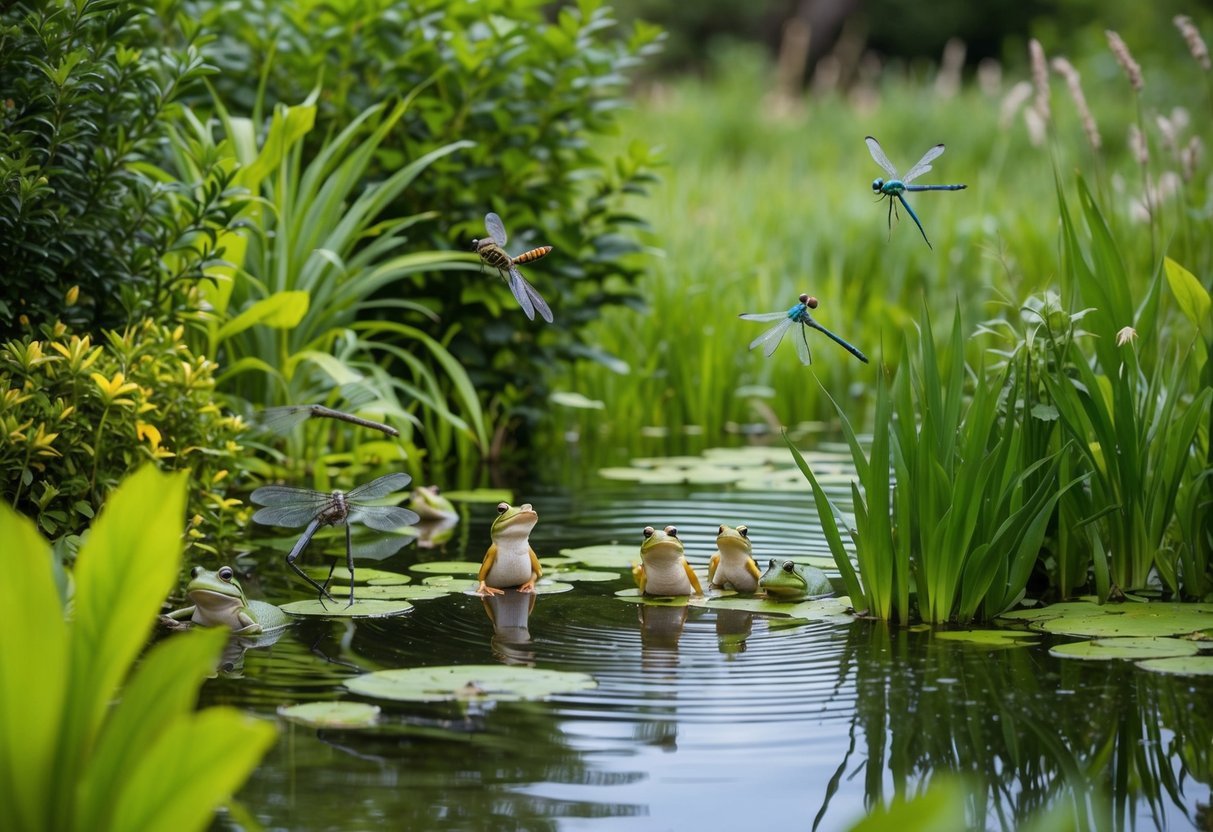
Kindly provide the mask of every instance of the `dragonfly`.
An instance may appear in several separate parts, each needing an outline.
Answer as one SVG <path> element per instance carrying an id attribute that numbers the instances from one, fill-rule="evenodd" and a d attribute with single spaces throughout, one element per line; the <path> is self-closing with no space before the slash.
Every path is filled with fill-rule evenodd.
<path id="1" fill-rule="evenodd" d="M 255 512 L 252 519 L 259 524 L 291 528 L 306 527 L 303 534 L 286 558 L 287 565 L 319 591 L 322 602 L 325 597 L 334 601 L 327 588 L 333 569 L 322 587 L 294 563 L 320 527 L 345 525 L 347 565 L 351 575 L 349 605 L 354 604 L 354 552 L 351 536 L 351 526 L 357 522 L 377 531 L 392 531 L 417 523 L 420 518 L 415 512 L 399 506 L 367 504 L 363 501 L 378 499 L 405 489 L 412 479 L 408 474 L 392 473 L 345 492 L 337 490 L 327 493 L 306 489 L 275 485 L 259 487 L 249 496 L 252 502 L 263 507 Z"/>
<path id="2" fill-rule="evenodd" d="M 903 176 L 899 176 L 897 169 L 893 166 L 875 138 L 868 136 L 865 140 L 871 155 L 878 165 L 887 172 L 889 179 L 878 178 L 873 181 L 872 189 L 880 197 L 889 199 L 889 227 L 897 210 L 894 199 L 900 202 L 916 224 L 929 248 L 933 249 L 920 221 L 904 197 L 904 192 L 929 191 L 953 191 L 967 188 L 965 184 L 942 185 L 910 185 L 913 180 L 932 169 L 931 163 L 945 151 L 944 144 L 938 144 L 929 149 L 919 161 Z"/>
<path id="3" fill-rule="evenodd" d="M 807 328 L 812 328 L 824 334 L 864 363 L 868 363 L 868 358 L 857 348 L 821 325 L 812 316 L 809 310 L 818 308 L 818 298 L 805 294 L 800 294 L 798 303 L 787 310 L 767 313 L 745 313 L 738 316 L 742 319 L 756 321 L 780 321 L 749 343 L 750 350 L 765 344 L 764 353 L 767 357 L 771 356 L 787 332 L 797 324 L 801 324 L 799 333 L 794 333 L 792 339 L 801 362 L 804 366 L 811 364 L 811 354 L 807 338 Z"/>
<path id="4" fill-rule="evenodd" d="M 485 216 L 485 224 L 490 238 L 473 240 L 473 246 L 483 263 L 495 268 L 508 285 L 513 295 L 529 319 L 533 321 L 536 310 L 546 322 L 553 322 L 553 316 L 549 306 L 518 269 L 516 265 L 540 259 L 550 253 L 554 247 L 548 245 L 536 247 L 512 258 L 506 251 L 507 235 L 502 219 L 495 213 L 491 212 Z"/>
<path id="5" fill-rule="evenodd" d="M 285 434 L 298 425 L 312 418 L 326 418 L 338 420 L 381 432 L 393 437 L 399 436 L 399 431 L 391 426 L 317 404 L 308 405 L 292 405 L 268 408 L 258 411 L 254 417 L 255 423 L 260 427 L 277 434 Z"/>

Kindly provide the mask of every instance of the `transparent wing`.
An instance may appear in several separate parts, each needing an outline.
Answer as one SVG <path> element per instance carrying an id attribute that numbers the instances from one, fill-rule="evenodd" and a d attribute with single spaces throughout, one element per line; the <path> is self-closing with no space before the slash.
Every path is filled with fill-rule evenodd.
<path id="1" fill-rule="evenodd" d="M 550 308 L 546 302 L 528 281 L 519 274 L 519 279 L 521 280 L 522 286 L 534 308 L 545 321 L 549 323 L 553 322 L 553 315 Z"/>
<path id="2" fill-rule="evenodd" d="M 892 179 L 898 179 L 899 177 L 896 169 L 889 160 L 883 151 L 876 139 L 868 135 L 865 140 L 871 155 L 878 165 L 884 169 Z"/>
<path id="3" fill-rule="evenodd" d="M 358 523 L 379 531 L 392 531 L 418 523 L 421 518 L 415 512 L 398 506 L 358 506 L 351 513 L 347 522 L 351 524 Z"/>
<path id="4" fill-rule="evenodd" d="M 771 321 L 787 317 L 789 313 L 782 311 L 778 312 L 762 313 L 741 313 L 738 317 L 745 320 L 758 321 Z"/>
<path id="5" fill-rule="evenodd" d="M 931 170 L 931 162 L 937 158 L 944 152 L 945 148 L 944 144 L 937 144 L 926 152 L 922 158 L 902 177 L 902 182 L 908 184 L 919 176 Z"/>
<path id="6" fill-rule="evenodd" d="M 764 355 L 768 357 L 772 355 L 786 332 L 795 322 L 792 318 L 786 318 L 782 321 L 770 328 L 751 342 L 749 346 L 751 350 L 756 348 L 760 345 L 765 345 Z"/>
<path id="7" fill-rule="evenodd" d="M 270 506 L 262 508 L 255 512 L 252 518 L 254 522 L 264 525 L 277 526 L 291 528 L 304 526 L 318 517 L 327 503 L 316 505 L 303 504 Z"/>
<path id="8" fill-rule="evenodd" d="M 266 506 L 285 505 L 296 505 L 313 506 L 318 508 L 328 503 L 331 499 L 329 494 L 306 489 L 295 488 L 286 486 L 271 485 L 261 487 L 252 492 L 250 498 L 253 503 Z"/>
<path id="9" fill-rule="evenodd" d="M 366 500 L 380 498 L 404 489 L 411 483 L 411 476 L 403 473 L 394 473 L 383 476 L 363 485 L 355 487 L 345 494 L 348 501 Z"/>
<path id="10" fill-rule="evenodd" d="M 285 434 L 312 416 L 312 405 L 295 405 L 269 408 L 256 412 L 253 416 L 253 422 L 257 428 L 277 434 Z"/>
<path id="11" fill-rule="evenodd" d="M 500 246 L 504 247 L 507 241 L 507 234 L 503 223 L 500 217 L 494 211 L 486 214 L 485 221 L 486 228 L 491 238 Z"/>
<path id="12" fill-rule="evenodd" d="M 530 321 L 534 319 L 535 310 L 530 296 L 527 291 L 529 285 L 525 279 L 515 267 L 511 266 L 509 270 L 509 288 Z"/>
<path id="13" fill-rule="evenodd" d="M 807 339 L 807 335 L 808 327 L 802 324 L 797 332 L 793 334 L 792 339 L 796 349 L 800 362 L 804 365 L 811 365 L 811 354 Z"/>
<path id="14" fill-rule="evenodd" d="M 366 542 L 356 543 L 352 546 L 352 553 L 355 560 L 382 560 L 393 555 L 405 546 L 416 539 L 411 536 L 389 536 Z"/>

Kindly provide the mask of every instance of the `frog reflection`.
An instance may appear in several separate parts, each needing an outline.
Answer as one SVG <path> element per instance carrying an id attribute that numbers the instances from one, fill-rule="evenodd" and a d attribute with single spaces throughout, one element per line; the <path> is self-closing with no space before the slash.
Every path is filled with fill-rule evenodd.
<path id="1" fill-rule="evenodd" d="M 716 613 L 716 631 L 719 651 L 732 659 L 735 654 L 746 651 L 746 641 L 752 632 L 754 614 L 750 612 L 741 610 L 720 609 Z"/>
<path id="2" fill-rule="evenodd" d="M 529 615 L 533 611 L 537 596 L 532 592 L 523 592 L 516 589 L 508 589 L 499 594 L 481 596 L 482 603 L 495 632 L 490 642 L 494 655 L 506 665 L 533 665 L 535 658 L 534 651 L 530 648 Z"/>

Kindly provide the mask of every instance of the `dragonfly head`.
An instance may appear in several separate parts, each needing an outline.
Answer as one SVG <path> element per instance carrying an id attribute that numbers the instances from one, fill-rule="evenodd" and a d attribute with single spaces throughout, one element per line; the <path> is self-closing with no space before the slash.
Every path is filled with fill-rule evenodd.
<path id="1" fill-rule="evenodd" d="M 479 249 L 481 240 L 477 238 L 473 238 L 471 242 L 471 250 L 476 251 Z"/>
<path id="2" fill-rule="evenodd" d="M 883 187 L 885 183 L 882 178 L 876 178 L 872 184 L 872 188 L 875 193 L 881 193 Z"/>
<path id="3" fill-rule="evenodd" d="M 800 303 L 810 309 L 816 309 L 818 305 L 818 299 L 805 293 L 800 295 L 799 298 Z"/>

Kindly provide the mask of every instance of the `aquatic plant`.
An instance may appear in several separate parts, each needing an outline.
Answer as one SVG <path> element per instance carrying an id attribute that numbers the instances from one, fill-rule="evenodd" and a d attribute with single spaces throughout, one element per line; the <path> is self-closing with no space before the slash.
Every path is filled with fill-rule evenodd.
<path id="1" fill-rule="evenodd" d="M 275 738 L 274 727 L 225 706 L 195 710 L 196 698 L 229 635 L 223 630 L 202 630 L 173 638 L 149 650 L 136 667 L 162 603 L 178 579 L 186 488 L 184 473 L 165 475 L 146 464 L 113 492 L 92 527 L 69 582 L 31 522 L 0 502 L 0 535 L 15 566 L 11 580 L 0 582 L 0 626 L 5 634 L 0 660 L 0 796 L 7 830 L 203 829 L 215 808 L 241 784 Z"/>

